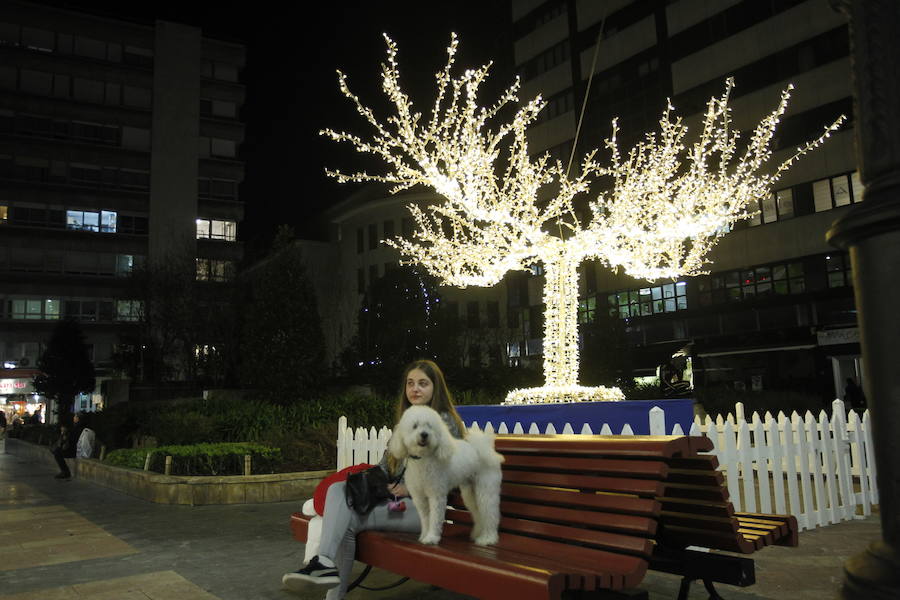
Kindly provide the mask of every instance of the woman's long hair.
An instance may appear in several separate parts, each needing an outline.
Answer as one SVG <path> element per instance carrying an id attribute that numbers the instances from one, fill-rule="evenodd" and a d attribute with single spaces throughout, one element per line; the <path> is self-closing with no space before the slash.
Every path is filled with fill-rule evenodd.
<path id="1" fill-rule="evenodd" d="M 406 395 L 406 382 L 410 372 L 416 369 L 423 371 L 433 384 L 433 394 L 429 406 L 440 413 L 447 413 L 456 424 L 461 435 L 465 436 L 466 428 L 456 410 L 451 393 L 441 370 L 435 362 L 423 359 L 412 362 L 405 369 L 401 378 L 399 396 L 396 408 L 395 423 L 399 421 L 406 409 L 412 405 Z M 392 475 L 397 476 L 398 461 L 388 454 L 388 466 Z"/>

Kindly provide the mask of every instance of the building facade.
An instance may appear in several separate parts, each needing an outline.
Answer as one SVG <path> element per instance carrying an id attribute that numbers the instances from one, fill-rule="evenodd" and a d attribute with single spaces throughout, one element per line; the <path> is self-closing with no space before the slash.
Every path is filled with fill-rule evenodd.
<path id="1" fill-rule="evenodd" d="M 777 105 L 780 92 L 791 83 L 795 86 L 790 107 L 778 128 L 772 164 L 778 164 L 805 141 L 814 138 L 841 113 L 849 121 L 821 147 L 801 160 L 779 181 L 773 194 L 760 202 L 758 215 L 749 222 L 737 224 L 710 254 L 709 274 L 675 281 L 641 282 L 597 265 L 586 265 L 582 277 L 580 320 L 586 324 L 601 310 L 624 319 L 641 368 L 648 372 L 680 349 L 693 360 L 694 385 L 721 385 L 739 389 L 792 389 L 818 393 L 824 399 L 843 396 L 845 378 L 863 379 L 848 256 L 825 243 L 825 230 L 862 198 L 853 145 L 853 121 L 847 24 L 826 0 L 678 0 L 670 1 L 512 0 L 516 66 L 523 80 L 523 99 L 541 93 L 549 104 L 529 137 L 535 153 L 548 152 L 566 163 L 575 144 L 577 157 L 602 145 L 614 116 L 619 118 L 619 147 L 625 151 L 646 131 L 654 130 L 668 98 L 689 127 L 698 123 L 708 98 L 722 94 L 727 76 L 736 80 L 731 102 L 735 128 L 748 131 Z M 575 139 L 583 105 L 585 111 L 576 143 Z"/>
<path id="2" fill-rule="evenodd" d="M 28 380 L 57 319 L 74 318 L 81 322 L 100 380 L 113 376 L 114 359 L 124 338 L 133 331 L 145 308 L 126 283 L 136 265 L 186 264 L 192 278 L 213 283 L 227 279 L 244 253 L 235 233 L 244 211 L 237 191 L 245 170 L 237 152 L 245 133 L 239 114 L 246 93 L 239 76 L 246 60 L 243 45 L 204 37 L 200 29 L 172 22 L 133 23 L 12 0 L 0 4 L 0 283 L 0 380 Z M 89 408 L 100 399 L 97 393 L 75 408 Z"/>

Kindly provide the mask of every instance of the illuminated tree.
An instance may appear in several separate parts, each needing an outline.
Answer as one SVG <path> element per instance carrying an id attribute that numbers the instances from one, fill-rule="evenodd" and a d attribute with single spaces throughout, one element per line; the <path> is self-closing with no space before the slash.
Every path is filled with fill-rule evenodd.
<path id="1" fill-rule="evenodd" d="M 772 156 L 770 145 L 776 126 L 787 107 L 790 87 L 783 92 L 777 108 L 759 123 L 742 151 L 738 152 L 739 132 L 732 129 L 728 99 L 734 83 L 729 78 L 723 96 L 709 100 L 698 141 L 686 146 L 687 128 L 669 105 L 661 117 L 659 132 L 649 134 L 623 157 L 618 148 L 616 120 L 605 146 L 612 156 L 608 167 L 595 162 L 596 149 L 583 158 L 577 175 L 571 176 L 560 162 L 529 155 L 526 132 L 545 104 L 540 96 L 520 106 L 517 79 L 489 109 L 477 104 L 477 90 L 489 73 L 490 64 L 452 76 L 457 44 L 455 34 L 448 48 L 448 63 L 437 75 L 437 96 L 428 118 L 416 111 L 400 86 L 396 44 L 386 36 L 387 62 L 382 64 L 382 89 L 397 111 L 383 123 L 350 91 L 344 73 L 338 72 L 340 89 L 375 130 L 369 139 L 329 129 L 321 132 L 334 140 L 350 143 L 358 152 L 377 155 L 388 165 L 386 174 L 327 172 L 341 182 L 381 181 L 394 184 L 393 193 L 420 184 L 435 190 L 443 199 L 427 207 L 409 206 L 418 227 L 412 240 L 398 238 L 388 241 L 410 262 L 419 263 L 446 285 L 494 286 L 507 272 L 541 262 L 545 270 L 544 387 L 510 392 L 507 403 L 622 399 L 619 389 L 578 387 L 577 267 L 583 260 L 595 258 L 634 277 L 651 280 L 701 274 L 708 251 L 736 221 L 752 216 L 751 204 L 770 193 L 773 184 L 796 159 L 821 143 L 841 123 L 843 117 L 767 174 L 759 170 Z M 591 182 L 605 178 L 590 205 L 590 218 L 581 223 L 572 205 L 576 196 L 589 193 Z M 508 107 L 517 109 L 511 121 L 503 122 L 499 115 Z"/>

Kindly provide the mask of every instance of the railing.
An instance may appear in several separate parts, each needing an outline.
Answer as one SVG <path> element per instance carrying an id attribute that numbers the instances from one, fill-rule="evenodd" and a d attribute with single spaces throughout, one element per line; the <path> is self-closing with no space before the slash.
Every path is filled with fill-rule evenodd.
<path id="1" fill-rule="evenodd" d="M 735 404 L 735 413 L 702 420 L 696 416 L 688 434 L 706 436 L 712 439 L 714 448 L 710 453 L 715 455 L 724 474 L 732 503 L 737 511 L 757 512 L 796 515 L 802 530 L 827 525 L 854 518 L 857 514 L 868 515 L 878 502 L 874 456 L 869 412 L 846 414 L 843 401 L 834 400 L 830 417 L 823 409 L 816 418 L 810 411 L 802 417 L 795 412 L 788 416 L 781 412 L 776 415 L 754 413 L 746 420 L 742 403 Z M 376 464 L 384 453 L 391 429 L 358 428 L 351 431 L 344 416 L 339 419 L 337 461 L 338 469 L 363 462 Z M 541 432 L 533 422 L 527 429 L 519 422 L 510 430 L 503 424 L 496 428 L 490 423 L 477 423 L 481 428 L 503 433 L 594 434 L 586 423 L 577 431 L 568 423 L 559 432 L 551 425 Z M 685 434 L 678 423 L 670 429 L 666 426 L 664 411 L 654 407 L 648 414 L 651 435 Z M 632 427 L 627 424 L 616 434 L 605 424 L 598 433 L 602 435 L 633 435 Z"/>

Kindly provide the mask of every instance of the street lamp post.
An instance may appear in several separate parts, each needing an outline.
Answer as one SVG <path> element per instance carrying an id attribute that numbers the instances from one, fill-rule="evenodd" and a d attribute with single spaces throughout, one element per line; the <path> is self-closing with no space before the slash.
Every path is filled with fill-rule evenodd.
<path id="1" fill-rule="evenodd" d="M 897 362 L 897 347 L 900 319 L 897 303 L 900 299 L 900 139 L 900 47 L 900 5 L 894 0 L 831 0 L 833 6 L 849 17 L 857 156 L 865 201 L 834 223 L 826 238 L 832 244 L 850 251 L 862 352 L 866 366 L 865 390 L 871 412 L 879 494 L 882 538 L 845 563 L 845 579 L 842 595 L 845 599 L 887 600 L 900 598 L 900 442 L 896 432 L 900 426 L 900 369 Z"/>

